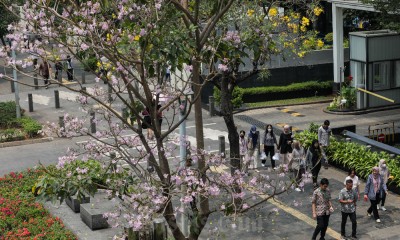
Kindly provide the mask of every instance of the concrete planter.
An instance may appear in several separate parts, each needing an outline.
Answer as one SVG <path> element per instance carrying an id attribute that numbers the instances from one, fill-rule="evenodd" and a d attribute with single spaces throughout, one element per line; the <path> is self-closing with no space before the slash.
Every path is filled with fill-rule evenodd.
<path id="1" fill-rule="evenodd" d="M 79 213 L 80 211 L 80 204 L 89 203 L 90 203 L 90 197 L 86 197 L 82 199 L 82 203 L 80 200 L 78 200 L 76 196 L 72 196 L 74 197 L 70 197 L 65 200 L 66 204 L 76 213 Z"/>

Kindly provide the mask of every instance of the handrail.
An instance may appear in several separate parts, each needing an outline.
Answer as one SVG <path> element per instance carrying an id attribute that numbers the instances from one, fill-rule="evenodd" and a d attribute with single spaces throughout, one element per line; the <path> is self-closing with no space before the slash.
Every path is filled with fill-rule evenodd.
<path id="1" fill-rule="evenodd" d="M 395 103 L 395 100 L 387 98 L 383 96 L 369 91 L 361 88 L 357 88 L 357 90 L 370 94 L 374 96 L 390 102 Z"/>

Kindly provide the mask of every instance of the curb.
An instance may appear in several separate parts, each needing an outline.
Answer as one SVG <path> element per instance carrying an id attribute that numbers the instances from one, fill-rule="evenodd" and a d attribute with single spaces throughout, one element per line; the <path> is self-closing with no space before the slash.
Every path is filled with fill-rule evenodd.
<path id="1" fill-rule="evenodd" d="M 386 107 L 379 107 L 367 109 L 358 110 L 350 111 L 330 111 L 326 109 L 323 109 L 323 112 L 330 114 L 339 115 L 360 115 L 374 112 L 383 111 L 389 110 L 398 109 L 400 108 L 400 104 L 395 105 Z"/>
<path id="2" fill-rule="evenodd" d="M 31 139 L 19 141 L 8 142 L 0 143 L 0 148 L 10 147 L 26 145 L 30 144 L 41 143 L 53 141 L 55 139 L 52 137 L 44 137 L 46 138 L 35 139 Z"/>

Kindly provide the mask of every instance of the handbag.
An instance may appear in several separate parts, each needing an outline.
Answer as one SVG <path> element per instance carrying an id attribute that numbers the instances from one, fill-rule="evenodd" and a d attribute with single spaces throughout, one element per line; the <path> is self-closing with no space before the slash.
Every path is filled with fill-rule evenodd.
<path id="1" fill-rule="evenodd" d="M 264 151 L 262 151 L 261 155 L 260 153 L 260 158 L 261 160 L 265 160 L 267 157 Z"/>
<path id="2" fill-rule="evenodd" d="M 274 161 L 279 161 L 280 159 L 280 155 L 278 152 L 274 154 L 272 158 Z"/>

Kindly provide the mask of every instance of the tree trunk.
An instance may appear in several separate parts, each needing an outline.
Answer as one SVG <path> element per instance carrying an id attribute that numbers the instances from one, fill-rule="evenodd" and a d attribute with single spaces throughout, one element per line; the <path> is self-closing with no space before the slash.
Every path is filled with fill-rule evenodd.
<path id="1" fill-rule="evenodd" d="M 221 115 L 223 116 L 225 123 L 227 127 L 230 151 L 230 155 L 231 171 L 232 175 L 236 170 L 241 170 L 240 156 L 239 141 L 239 136 L 234 120 L 233 115 L 232 92 L 233 94 L 234 85 L 230 81 L 228 77 L 224 75 L 221 79 L 221 88 L 220 93 L 221 97 L 220 99 Z"/>
<path id="2" fill-rule="evenodd" d="M 177 220 L 174 214 L 175 213 L 172 204 L 170 200 L 167 204 L 167 205 L 164 212 L 164 218 L 165 218 L 175 240 L 186 240 L 186 237 L 184 236 L 177 223 Z"/>

